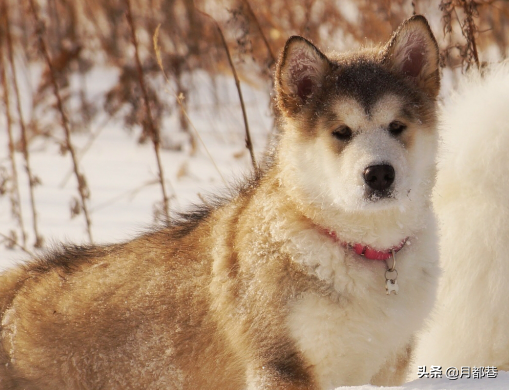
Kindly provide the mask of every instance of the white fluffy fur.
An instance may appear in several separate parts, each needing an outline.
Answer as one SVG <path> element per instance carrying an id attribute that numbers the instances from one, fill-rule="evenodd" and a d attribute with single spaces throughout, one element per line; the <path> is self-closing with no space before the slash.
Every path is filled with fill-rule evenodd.
<path id="1" fill-rule="evenodd" d="M 312 139 L 300 137 L 293 129 L 299 123 L 290 123 L 280 147 L 281 171 L 280 181 L 295 202 L 312 203 L 316 212 L 308 217 L 322 226 L 334 230 L 345 242 L 361 242 L 377 248 L 386 248 L 397 245 L 407 236 L 411 237 L 409 244 L 397 254 L 399 295 L 385 295 L 385 262 L 364 260 L 315 228 L 304 230 L 290 221 L 282 221 L 273 229 L 273 237 L 284 234 L 282 251 L 292 254 L 292 258 L 333 288 L 337 294 L 337 301 L 308 292 L 293 306 L 287 325 L 301 352 L 315 369 L 321 388 L 328 389 L 347 384 L 356 385 L 368 383 L 380 368 L 391 370 L 385 359 L 403 351 L 432 308 L 438 272 L 435 225 L 429 197 L 433 183 L 436 140 L 433 132 L 427 133 L 425 129 L 419 129 L 411 149 L 407 149 L 384 130 L 398 112 L 400 105 L 397 97 L 388 95 L 382 98 L 369 118 L 357 102 L 346 99 L 337 109 L 346 115 L 345 123 L 359 132 L 340 154 L 330 149 L 322 138 L 331 136 L 327 131 Z M 395 197 L 374 203 L 364 200 L 362 173 L 367 166 L 390 162 L 396 169 Z"/>
<path id="2" fill-rule="evenodd" d="M 324 131 L 311 141 L 302 138 L 290 128 L 300 125 L 296 123 L 289 123 L 287 133 L 282 143 L 279 157 L 282 161 L 281 181 L 287 185 L 295 186 L 289 192 L 297 203 L 312 204 L 319 211 L 316 216 L 309 216 L 312 220 L 319 219 L 322 226 L 338 233 L 344 241 L 354 243 L 359 242 L 380 249 L 396 246 L 406 237 L 412 236 L 424 228 L 427 220 L 424 216 L 430 210 L 428 195 L 434 182 L 434 159 L 436 148 L 436 138 L 433 132 L 427 133 L 425 129 L 419 129 L 411 150 L 407 149 L 384 130 L 397 115 L 401 106 L 396 96 L 389 95 L 382 98 L 373 111 L 369 119 L 361 106 L 353 100 L 347 99 L 339 104 L 337 112 L 350 113 L 345 116 L 345 124 L 355 129 L 359 132 L 340 154 L 331 151 L 325 138 L 331 135 Z M 364 198 L 365 185 L 362 175 L 367 166 L 388 163 L 394 166 L 396 173 L 394 198 L 372 202 Z"/>
<path id="3" fill-rule="evenodd" d="M 484 79 L 475 74 L 468 77 L 459 90 L 443 108 L 442 121 L 442 134 L 443 142 L 439 156 L 439 170 L 437 183 L 434 193 L 434 200 L 440 228 L 440 255 L 443 272 L 435 312 L 428 331 L 423 335 L 415 360 L 415 366 L 441 365 L 445 368 L 452 366 L 496 366 L 500 370 L 509 370 L 509 257 L 509 65 L 503 64 L 490 70 Z M 415 378 L 417 367 L 412 374 Z"/>
<path id="4" fill-rule="evenodd" d="M 288 327 L 304 356 L 313 365 L 322 389 L 331 389 L 341 385 L 359 385 L 368 383 L 380 368 L 387 370 L 391 369 L 384 359 L 402 351 L 422 324 L 432 305 L 437 275 L 434 230 L 428 229 L 397 255 L 400 291 L 398 295 L 386 295 L 384 279 L 385 263 L 359 259 L 326 237 L 316 237 L 316 230 L 302 232 L 292 238 L 292 252 L 298 254 L 294 259 L 306 265 L 321 279 L 332 283 L 339 294 L 337 303 L 313 293 L 305 294 L 295 305 L 288 319 Z"/>

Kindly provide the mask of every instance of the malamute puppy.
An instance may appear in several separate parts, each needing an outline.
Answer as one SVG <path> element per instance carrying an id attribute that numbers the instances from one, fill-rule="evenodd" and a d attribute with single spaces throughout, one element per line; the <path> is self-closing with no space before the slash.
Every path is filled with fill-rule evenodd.
<path id="1" fill-rule="evenodd" d="M 437 44 L 424 17 L 418 15 L 404 22 L 386 45 L 345 54 L 324 54 L 305 38 L 290 37 L 279 59 L 275 77 L 277 104 L 282 133 L 271 157 L 259 175 L 245 182 L 235 197 L 189 214 L 163 228 L 122 244 L 86 247 L 68 246 L 6 272 L 0 279 L 1 347 L 0 352 L 0 388 L 5 389 L 201 389 L 220 390 L 303 389 L 314 390 L 369 383 L 389 385 L 404 381 L 414 335 L 432 306 L 438 274 L 435 227 L 429 199 L 435 176 L 436 122 L 436 98 L 439 88 Z"/>

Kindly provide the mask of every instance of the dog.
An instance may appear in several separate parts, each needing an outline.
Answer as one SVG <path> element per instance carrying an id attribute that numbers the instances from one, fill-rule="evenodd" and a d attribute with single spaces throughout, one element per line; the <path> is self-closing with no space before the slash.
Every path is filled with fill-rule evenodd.
<path id="1" fill-rule="evenodd" d="M 509 67 L 508 62 L 484 68 L 482 72 L 474 71 L 464 77 L 458 88 L 440 109 L 442 142 L 439 150 L 437 182 L 432 197 L 439 224 L 440 260 L 444 272 L 440 281 L 436 308 L 426 330 L 421 336 L 415 359 L 415 368 L 411 374 L 415 377 L 418 372 L 418 366 L 440 366 L 444 373 L 448 367 L 495 367 L 499 370 L 509 371 L 509 337 L 507 331 L 509 316 L 507 305 L 509 270 L 507 255 L 509 251 L 509 206 L 507 200 L 509 189 L 509 161 L 506 154 L 509 149 L 509 114 L 507 108 L 509 97 Z"/>
<path id="2" fill-rule="evenodd" d="M 295 36 L 288 39 L 275 70 L 275 98 L 280 126 L 279 138 L 259 172 L 246 180 L 230 198 L 211 202 L 129 242 L 103 246 L 66 246 L 2 274 L 0 281 L 1 344 L 0 355 L 0 388 L 5 389 L 183 389 L 260 390 L 265 389 L 314 390 L 361 384 L 392 385 L 404 382 L 415 336 L 434 301 L 438 274 L 436 226 L 429 199 L 434 182 L 437 141 L 436 100 L 440 84 L 437 43 L 424 16 L 413 16 L 399 27 L 387 44 L 350 53 L 325 55 L 307 39 Z"/>

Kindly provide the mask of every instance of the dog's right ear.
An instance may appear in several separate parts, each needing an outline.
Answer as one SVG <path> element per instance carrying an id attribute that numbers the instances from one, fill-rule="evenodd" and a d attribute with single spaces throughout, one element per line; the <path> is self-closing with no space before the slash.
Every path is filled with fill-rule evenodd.
<path id="1" fill-rule="evenodd" d="M 420 15 L 415 15 L 404 22 L 394 34 L 385 49 L 383 62 L 393 70 L 401 73 L 435 99 L 438 94 L 440 86 L 439 61 L 439 54 L 437 42 L 426 19 Z"/>
<path id="2" fill-rule="evenodd" d="M 292 36 L 286 43 L 277 65 L 276 74 L 276 90 L 278 107 L 283 111 L 290 113 L 298 113 L 302 108 L 313 96 L 321 86 L 325 75 L 330 65 L 329 61 L 326 56 L 319 51 L 311 42 L 299 36 Z"/>

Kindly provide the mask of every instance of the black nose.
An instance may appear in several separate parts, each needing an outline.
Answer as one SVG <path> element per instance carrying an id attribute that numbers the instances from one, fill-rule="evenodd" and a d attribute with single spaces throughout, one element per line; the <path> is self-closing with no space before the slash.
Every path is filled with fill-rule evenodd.
<path id="1" fill-rule="evenodd" d="M 395 177 L 395 169 L 390 165 L 384 164 L 382 165 L 376 165 L 370 166 L 365 169 L 363 174 L 365 182 L 371 189 L 378 191 L 383 191 L 387 190 L 391 186 L 394 181 Z"/>

